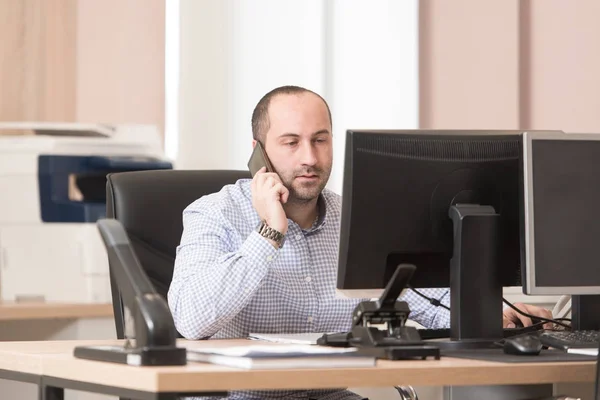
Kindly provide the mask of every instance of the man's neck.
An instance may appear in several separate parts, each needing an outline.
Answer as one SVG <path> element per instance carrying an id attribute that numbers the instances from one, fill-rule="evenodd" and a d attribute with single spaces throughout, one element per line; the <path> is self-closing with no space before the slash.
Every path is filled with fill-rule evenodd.
<path id="1" fill-rule="evenodd" d="M 287 217 L 299 225 L 303 229 L 307 229 L 311 228 L 314 222 L 318 215 L 318 211 L 317 198 L 308 202 L 297 202 L 291 201 L 284 205 L 284 210 Z"/>

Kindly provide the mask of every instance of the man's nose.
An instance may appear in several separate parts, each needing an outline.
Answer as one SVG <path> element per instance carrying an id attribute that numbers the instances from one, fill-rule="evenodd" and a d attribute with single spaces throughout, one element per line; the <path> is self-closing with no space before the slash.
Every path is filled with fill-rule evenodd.
<path id="1" fill-rule="evenodd" d="M 303 144 L 300 150 L 300 161 L 302 165 L 307 165 L 312 166 L 317 163 L 316 150 L 312 143 L 308 142 Z"/>

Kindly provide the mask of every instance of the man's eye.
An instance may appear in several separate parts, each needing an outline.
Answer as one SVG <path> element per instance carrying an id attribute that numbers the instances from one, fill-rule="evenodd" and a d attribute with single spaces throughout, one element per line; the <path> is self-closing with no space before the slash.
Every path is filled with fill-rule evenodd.
<path id="1" fill-rule="evenodd" d="M 286 142 L 285 145 L 288 146 L 293 146 L 297 144 L 297 142 Z"/>

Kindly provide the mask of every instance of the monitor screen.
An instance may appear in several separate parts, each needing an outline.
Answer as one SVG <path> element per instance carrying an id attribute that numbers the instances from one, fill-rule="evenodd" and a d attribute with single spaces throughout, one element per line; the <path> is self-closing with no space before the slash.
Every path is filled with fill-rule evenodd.
<path id="1" fill-rule="evenodd" d="M 524 136 L 524 191 L 525 253 L 527 267 L 524 272 L 525 294 L 600 294 L 600 218 L 598 214 L 600 203 L 600 135 L 584 134 L 549 134 L 528 132 Z"/>
<path id="2" fill-rule="evenodd" d="M 417 268 L 411 280 L 412 286 L 418 288 L 450 287 L 450 261 L 453 255 L 453 223 L 449 215 L 450 206 L 458 204 L 476 204 L 492 206 L 499 215 L 498 258 L 500 269 L 497 279 L 502 286 L 521 286 L 519 224 L 519 185 L 521 138 L 520 131 L 351 131 L 347 133 L 342 200 L 342 216 L 337 290 L 343 295 L 352 296 L 352 289 L 360 293 L 366 289 L 382 289 L 400 263 L 414 264 Z"/>

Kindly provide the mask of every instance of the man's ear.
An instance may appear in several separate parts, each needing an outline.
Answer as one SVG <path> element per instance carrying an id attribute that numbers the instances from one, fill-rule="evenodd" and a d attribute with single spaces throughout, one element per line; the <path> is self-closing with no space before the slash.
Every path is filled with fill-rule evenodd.
<path id="1" fill-rule="evenodd" d="M 252 141 L 252 148 L 254 149 L 256 145 L 257 142 L 254 138 Z"/>

